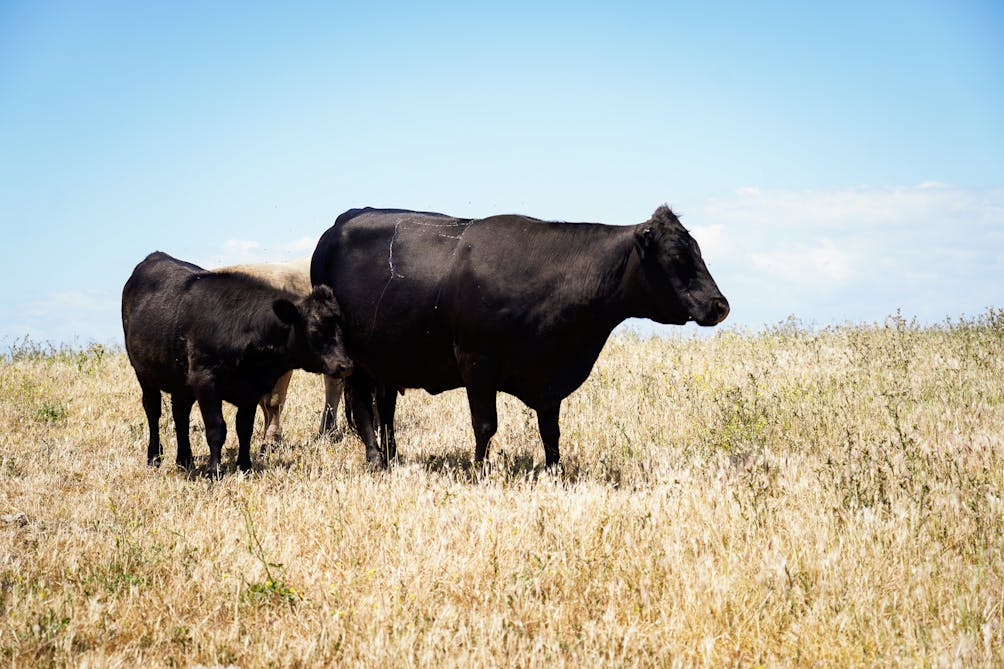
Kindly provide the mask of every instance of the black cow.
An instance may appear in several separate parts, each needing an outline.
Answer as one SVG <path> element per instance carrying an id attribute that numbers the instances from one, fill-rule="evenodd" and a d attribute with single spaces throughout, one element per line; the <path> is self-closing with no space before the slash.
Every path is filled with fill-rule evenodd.
<path id="1" fill-rule="evenodd" d="M 576 389 L 587 377 L 612 329 L 628 317 L 648 318 L 661 323 L 716 325 L 728 315 L 730 307 L 708 272 L 695 241 L 668 207 L 662 206 L 646 222 L 634 226 L 549 222 L 512 214 L 470 221 L 439 214 L 398 210 L 354 209 L 342 214 L 320 240 L 312 258 L 311 283 L 331 286 L 343 311 L 346 348 L 355 365 L 346 404 L 365 443 L 368 463 L 379 467 L 395 455 L 393 423 L 397 389 L 421 387 L 432 393 L 465 386 L 476 440 L 475 462 L 482 462 L 497 427 L 496 392 L 511 393 L 536 411 L 548 467 L 559 462 L 559 413 L 561 401 Z M 378 450 L 371 408 L 375 392 L 384 452 Z"/>
<path id="2" fill-rule="evenodd" d="M 162 456 L 158 427 L 161 410 L 161 390 L 171 394 L 178 446 L 177 464 L 187 469 L 193 465 L 188 423 L 192 406 L 198 400 L 210 449 L 207 475 L 219 476 L 221 449 L 227 434 L 221 408 L 224 400 L 237 406 L 236 429 L 239 442 L 238 467 L 245 472 L 251 468 L 250 443 L 258 400 L 271 390 L 281 376 L 293 368 L 338 376 L 346 374 L 352 368 L 343 348 L 338 305 L 328 287 L 319 287 L 306 297 L 272 287 L 260 280 L 238 273 L 210 272 L 157 251 L 137 265 L 122 292 L 122 317 L 126 349 L 139 381 L 150 433 L 147 457 L 149 466 L 159 466 Z"/>

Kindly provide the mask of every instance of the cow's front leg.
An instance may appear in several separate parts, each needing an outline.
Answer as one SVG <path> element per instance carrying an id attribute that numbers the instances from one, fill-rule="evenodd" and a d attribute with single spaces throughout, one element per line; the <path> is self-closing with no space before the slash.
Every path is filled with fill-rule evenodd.
<path id="1" fill-rule="evenodd" d="M 227 431 L 222 411 L 222 400 L 212 389 L 205 389 L 197 393 L 199 407 L 204 421 L 206 438 L 210 451 L 210 455 L 205 474 L 211 478 L 218 478 L 221 474 L 220 466 L 222 447 L 225 443 Z"/>
<path id="2" fill-rule="evenodd" d="M 546 466 L 550 469 L 558 466 L 560 457 L 559 446 L 560 431 L 559 426 L 560 403 L 553 407 L 537 410 L 538 424 L 539 431 L 544 445 Z"/>
<path id="3" fill-rule="evenodd" d="M 251 470 L 250 447 L 257 404 L 252 402 L 238 407 L 236 418 L 236 429 L 238 441 L 238 457 L 237 462 L 238 468 L 242 471 L 247 472 Z"/>
<path id="4" fill-rule="evenodd" d="M 374 426 L 374 414 L 373 410 L 374 396 L 374 384 L 362 374 L 356 373 L 346 379 L 347 387 L 346 401 L 349 405 L 352 426 L 365 444 L 367 465 L 371 469 L 382 469 L 386 467 L 386 463 L 378 446 Z"/>
<path id="5" fill-rule="evenodd" d="M 474 464 L 482 467 L 488 452 L 489 443 L 497 430 L 496 392 L 494 388 L 476 388 L 468 386 L 467 392 L 476 444 Z"/>

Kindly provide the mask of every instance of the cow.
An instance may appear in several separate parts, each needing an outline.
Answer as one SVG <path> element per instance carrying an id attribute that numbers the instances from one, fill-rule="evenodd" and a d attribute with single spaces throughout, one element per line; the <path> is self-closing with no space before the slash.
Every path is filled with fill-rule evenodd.
<path id="1" fill-rule="evenodd" d="M 271 390 L 282 375 L 295 368 L 338 377 L 352 370 L 342 343 L 339 307 L 329 287 L 317 287 L 306 297 L 271 286 L 264 282 L 242 274 L 212 272 L 156 251 L 139 263 L 122 289 L 122 320 L 127 354 L 139 382 L 149 429 L 147 464 L 159 467 L 162 457 L 158 425 L 161 412 L 161 391 L 170 393 L 178 443 L 177 464 L 189 470 L 193 463 L 189 434 L 190 409 L 198 400 L 210 453 L 206 475 L 219 477 L 221 450 L 227 435 L 222 410 L 222 401 L 237 405 L 236 428 L 239 443 L 237 465 L 243 472 L 251 469 L 250 446 L 256 408 L 261 397 Z"/>
<path id="2" fill-rule="evenodd" d="M 300 258 L 284 262 L 240 264 L 218 268 L 213 271 L 245 274 L 262 280 L 278 288 L 303 296 L 309 295 L 312 289 L 309 272 L 311 256 Z M 273 389 L 261 398 L 260 403 L 264 419 L 264 444 L 281 442 L 282 438 L 281 416 L 285 403 L 287 390 L 293 373 L 291 369 L 279 379 Z M 318 434 L 321 436 L 335 432 L 337 410 L 342 396 L 344 381 L 339 377 L 324 376 L 325 397 Z"/>
<path id="3" fill-rule="evenodd" d="M 461 219 L 441 214 L 393 209 L 353 209 L 341 214 L 319 240 L 311 261 L 311 283 L 331 287 L 342 309 L 346 350 L 354 362 L 354 374 L 347 380 L 346 410 L 365 445 L 368 465 L 379 470 L 397 456 L 393 425 L 397 390 L 420 387 L 433 394 L 458 387 L 466 388 L 475 440 L 474 463 L 482 464 L 497 428 L 496 395 L 500 391 L 513 395 L 535 411 L 548 469 L 559 464 L 559 416 L 561 402 L 585 381 L 613 328 L 631 316 L 668 324 L 717 325 L 727 317 L 730 306 L 706 268 L 697 244 L 668 205 L 660 206 L 646 222 L 630 226 L 545 221 L 520 215 L 503 215 L 480 219 Z M 372 405 L 374 401 L 383 449 L 378 449 Z"/>

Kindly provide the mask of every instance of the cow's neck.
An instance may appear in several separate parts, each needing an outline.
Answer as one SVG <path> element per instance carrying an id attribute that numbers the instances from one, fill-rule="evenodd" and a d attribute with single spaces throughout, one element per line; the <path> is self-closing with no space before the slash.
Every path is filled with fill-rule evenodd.
<path id="1" fill-rule="evenodd" d="M 661 322 L 656 307 L 660 302 L 648 280 L 643 265 L 643 261 L 635 240 L 636 226 L 630 226 L 631 233 L 629 241 L 621 251 L 627 258 L 618 286 L 616 302 L 621 312 L 621 321 L 630 318 L 641 318 L 655 320 Z"/>
<path id="2" fill-rule="evenodd" d="M 632 317 L 650 318 L 651 304 L 651 292 L 645 279 L 641 261 L 635 246 L 636 225 L 618 228 L 616 236 L 605 241 L 609 245 L 601 251 L 603 260 L 592 268 L 596 276 L 578 277 L 579 284 L 589 293 L 590 313 L 592 320 L 609 327 L 608 333 L 625 320 Z"/>

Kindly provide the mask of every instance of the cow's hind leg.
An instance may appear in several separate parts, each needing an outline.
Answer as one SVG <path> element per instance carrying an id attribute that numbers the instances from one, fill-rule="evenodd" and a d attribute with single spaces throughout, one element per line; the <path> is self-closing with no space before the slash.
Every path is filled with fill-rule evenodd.
<path id="1" fill-rule="evenodd" d="M 396 460 L 397 453 L 394 432 L 394 420 L 396 409 L 397 392 L 394 388 L 381 387 L 377 393 L 377 400 L 378 418 L 380 429 L 380 440 L 383 450 L 383 455 L 388 463 Z"/>
<path id="2" fill-rule="evenodd" d="M 550 408 L 537 410 L 538 424 L 541 437 L 544 445 L 546 466 L 552 468 L 558 465 L 560 456 L 559 445 L 560 432 L 559 425 L 560 404 Z"/>
<path id="3" fill-rule="evenodd" d="M 147 465 L 153 467 L 159 467 L 162 461 L 162 450 L 159 431 L 159 422 L 161 415 L 161 393 L 157 387 L 144 384 L 141 384 L 142 392 L 142 403 L 148 423 L 149 436 L 147 454 Z"/>
<path id="4" fill-rule="evenodd" d="M 336 430 L 336 419 L 337 411 L 341 398 L 345 384 L 344 379 L 330 376 L 324 376 L 325 398 L 325 403 L 323 408 L 319 430 L 319 436 L 323 436 L 327 434 L 334 436 L 338 434 Z"/>
<path id="5" fill-rule="evenodd" d="M 242 471 L 247 472 L 251 470 L 250 448 L 250 444 L 252 437 L 254 421 L 257 405 L 255 402 L 238 407 L 236 418 L 236 430 L 238 441 L 238 457 L 237 462 L 238 468 Z"/>
<path id="6" fill-rule="evenodd" d="M 190 440 L 190 418 L 191 410 L 195 400 L 194 396 L 188 393 L 177 392 L 172 395 L 172 414 L 175 424 L 177 444 L 177 456 L 176 461 L 178 467 L 186 470 L 191 468 L 193 464 L 193 459 Z"/>

